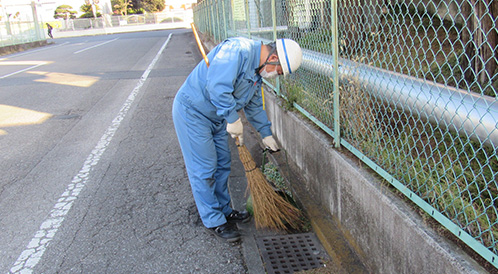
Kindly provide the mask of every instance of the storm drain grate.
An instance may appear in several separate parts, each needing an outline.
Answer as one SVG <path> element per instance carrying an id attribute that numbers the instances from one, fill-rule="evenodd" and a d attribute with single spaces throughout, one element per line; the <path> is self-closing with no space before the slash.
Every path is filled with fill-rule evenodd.
<path id="1" fill-rule="evenodd" d="M 324 266 L 321 255 L 323 253 L 315 236 L 311 233 L 306 233 L 302 234 L 295 234 L 271 236 L 262 237 L 256 239 L 263 261 L 266 270 L 268 274 L 276 274 L 293 273 L 296 271 L 307 270 L 322 267 Z"/>

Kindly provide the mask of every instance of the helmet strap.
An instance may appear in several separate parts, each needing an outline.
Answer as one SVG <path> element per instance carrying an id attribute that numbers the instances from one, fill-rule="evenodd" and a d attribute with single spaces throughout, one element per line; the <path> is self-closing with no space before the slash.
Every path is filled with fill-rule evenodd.
<path id="1" fill-rule="evenodd" d="M 259 74 L 259 72 L 265 65 L 270 64 L 279 65 L 277 64 L 272 62 L 268 62 L 268 61 L 272 55 L 273 54 L 276 52 L 276 47 L 272 47 L 265 61 L 262 65 L 255 69 L 257 74 Z M 278 57 L 278 54 L 277 55 Z"/>

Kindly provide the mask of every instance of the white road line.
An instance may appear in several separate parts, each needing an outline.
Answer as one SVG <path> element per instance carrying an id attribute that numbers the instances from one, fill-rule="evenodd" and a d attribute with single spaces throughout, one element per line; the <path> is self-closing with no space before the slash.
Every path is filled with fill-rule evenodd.
<path id="1" fill-rule="evenodd" d="M 47 64 L 47 62 L 44 62 L 39 64 L 20 70 L 6 75 L 0 76 L 0 79 L 2 79 L 18 74 L 23 72 L 26 71 L 30 70 L 43 65 Z"/>
<path id="2" fill-rule="evenodd" d="M 170 34 L 150 64 L 125 102 L 118 114 L 114 119 L 103 135 L 100 140 L 87 158 L 78 174 L 73 177 L 72 181 L 67 187 L 50 212 L 49 217 L 42 222 L 39 229 L 18 258 L 14 265 L 10 270 L 10 273 L 21 273 L 23 274 L 32 273 L 34 268 L 40 261 L 51 240 L 54 239 L 56 233 L 63 222 L 65 217 L 85 186 L 91 174 L 92 168 L 97 165 L 102 155 L 109 145 L 113 137 L 134 101 L 140 90 L 161 54 L 169 42 L 172 34 Z"/>
<path id="3" fill-rule="evenodd" d="M 74 54 L 77 54 L 83 52 L 87 50 L 101 46 L 114 41 L 120 38 L 115 38 L 115 39 L 104 42 L 90 47 L 74 52 Z"/>

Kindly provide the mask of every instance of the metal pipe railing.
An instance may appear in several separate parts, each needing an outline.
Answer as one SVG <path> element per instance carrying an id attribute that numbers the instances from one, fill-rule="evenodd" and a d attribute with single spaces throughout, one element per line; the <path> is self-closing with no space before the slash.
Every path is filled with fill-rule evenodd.
<path id="1" fill-rule="evenodd" d="M 397 108 L 438 124 L 442 128 L 447 128 L 452 131 L 465 135 L 472 139 L 497 149 L 498 143 L 498 101 L 490 97 L 454 88 L 374 67 L 343 59 L 339 59 L 339 71 L 340 79 L 350 78 L 357 80 L 359 85 L 373 96 Z M 312 51 L 304 50 L 302 67 L 328 77 L 333 77 L 333 61 L 332 56 Z"/>

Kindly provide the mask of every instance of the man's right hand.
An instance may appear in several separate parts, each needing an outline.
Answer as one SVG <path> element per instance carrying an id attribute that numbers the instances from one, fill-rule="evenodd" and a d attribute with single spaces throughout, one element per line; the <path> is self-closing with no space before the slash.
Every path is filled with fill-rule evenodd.
<path id="1" fill-rule="evenodd" d="M 267 148 L 274 152 L 279 151 L 279 149 L 278 145 L 273 137 L 271 135 L 266 137 L 262 140 L 265 147 L 266 148 Z"/>
<path id="2" fill-rule="evenodd" d="M 243 144 L 243 125 L 240 117 L 238 120 L 233 123 L 228 123 L 226 128 L 227 132 L 231 135 L 232 138 L 238 138 L 239 145 L 242 146 Z"/>

